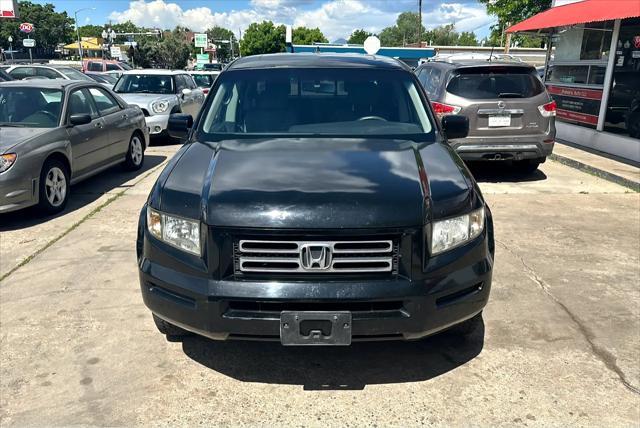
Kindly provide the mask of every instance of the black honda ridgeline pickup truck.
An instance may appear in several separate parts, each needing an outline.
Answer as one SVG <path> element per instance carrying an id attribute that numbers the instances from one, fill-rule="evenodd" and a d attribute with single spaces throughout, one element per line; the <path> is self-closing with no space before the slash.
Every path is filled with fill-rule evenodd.
<path id="1" fill-rule="evenodd" d="M 439 126 L 420 83 L 408 67 L 394 59 L 365 55 L 276 54 L 241 58 L 221 72 L 197 120 L 185 114 L 172 114 L 169 124 L 170 135 L 187 141 L 159 176 L 140 215 L 137 242 L 139 274 L 143 297 L 160 332 L 172 336 L 194 333 L 214 339 L 278 340 L 284 345 L 349 345 L 353 340 L 418 339 L 446 329 L 467 335 L 482 323 L 482 311 L 487 302 L 491 284 L 494 249 L 492 217 L 478 187 L 465 165 L 448 145 L 446 139 L 464 137 L 468 131 L 467 118 L 448 115 Z"/>

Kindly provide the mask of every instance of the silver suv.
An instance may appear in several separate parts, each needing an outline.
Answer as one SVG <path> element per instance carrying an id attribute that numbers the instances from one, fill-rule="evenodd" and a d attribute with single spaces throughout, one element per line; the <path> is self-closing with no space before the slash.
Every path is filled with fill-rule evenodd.
<path id="1" fill-rule="evenodd" d="M 463 160 L 513 160 L 524 172 L 533 172 L 552 152 L 556 133 L 555 126 L 556 105 L 547 92 L 534 67 L 522 63 L 454 60 L 444 61 L 431 61 L 423 64 L 415 71 L 428 95 L 435 113 L 440 118 L 452 114 L 465 115 L 469 120 L 469 132 L 468 137 L 448 140 Z"/>

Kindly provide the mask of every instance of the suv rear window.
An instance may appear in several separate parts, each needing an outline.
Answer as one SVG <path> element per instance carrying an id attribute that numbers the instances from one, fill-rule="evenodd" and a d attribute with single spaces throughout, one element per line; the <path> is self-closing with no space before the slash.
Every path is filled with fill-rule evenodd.
<path id="1" fill-rule="evenodd" d="M 529 98 L 543 93 L 545 89 L 542 83 L 533 70 L 528 68 L 508 67 L 479 67 L 477 68 L 461 69 L 456 72 L 447 85 L 447 91 L 452 94 L 469 99 L 521 98 Z"/>

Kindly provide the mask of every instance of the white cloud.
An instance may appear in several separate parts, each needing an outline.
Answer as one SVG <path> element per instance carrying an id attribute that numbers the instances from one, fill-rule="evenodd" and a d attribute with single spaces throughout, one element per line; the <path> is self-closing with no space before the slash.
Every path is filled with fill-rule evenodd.
<path id="1" fill-rule="evenodd" d="M 432 28 L 451 23 L 455 24 L 456 31 L 474 31 L 489 24 L 496 19 L 487 14 L 484 6 L 480 5 L 453 3 L 442 3 L 435 9 L 423 15 L 423 22 L 426 28 Z"/>
<path id="2" fill-rule="evenodd" d="M 169 0 L 134 0 L 129 3 L 128 10 L 111 12 L 109 19 L 118 22 L 130 21 L 140 26 L 170 29 L 178 25 L 190 28 L 195 31 L 202 31 L 217 25 L 230 29 L 237 34 L 239 29 L 244 31 L 250 23 L 270 20 L 277 24 L 291 24 L 298 26 L 319 27 L 330 41 L 343 37 L 347 38 L 354 29 L 361 28 L 376 33 L 380 32 L 383 28 L 394 24 L 398 14 L 384 9 L 389 4 L 367 0 L 329 0 L 314 6 L 314 0 L 251 0 L 246 9 L 218 12 L 208 7 L 188 8 L 184 9 L 178 4 Z M 493 20 L 487 15 L 484 7 L 477 4 L 443 3 L 431 11 L 424 11 L 423 22 L 427 28 L 454 22 L 458 31 L 469 31 L 489 23 Z"/>

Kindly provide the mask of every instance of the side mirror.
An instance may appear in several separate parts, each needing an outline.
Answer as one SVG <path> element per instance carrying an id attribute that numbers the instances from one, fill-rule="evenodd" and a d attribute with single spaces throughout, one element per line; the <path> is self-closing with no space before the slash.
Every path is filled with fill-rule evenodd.
<path id="1" fill-rule="evenodd" d="M 192 92 L 192 90 L 187 88 L 183 88 L 185 89 L 182 89 L 181 94 L 182 96 L 186 96 L 191 94 Z"/>
<path id="2" fill-rule="evenodd" d="M 88 114 L 74 114 L 69 117 L 69 122 L 72 126 L 83 125 L 91 123 L 92 119 L 90 115 Z"/>
<path id="3" fill-rule="evenodd" d="M 469 120 L 466 116 L 460 115 L 449 115 L 442 118 L 442 126 L 443 130 L 446 135 L 447 139 L 465 138 L 468 134 L 469 130 Z"/>
<path id="4" fill-rule="evenodd" d="M 169 118 L 168 123 L 167 130 L 170 137 L 183 141 L 186 139 L 190 130 L 193 125 L 193 119 L 192 115 L 179 113 L 180 114 L 171 114 Z"/>

